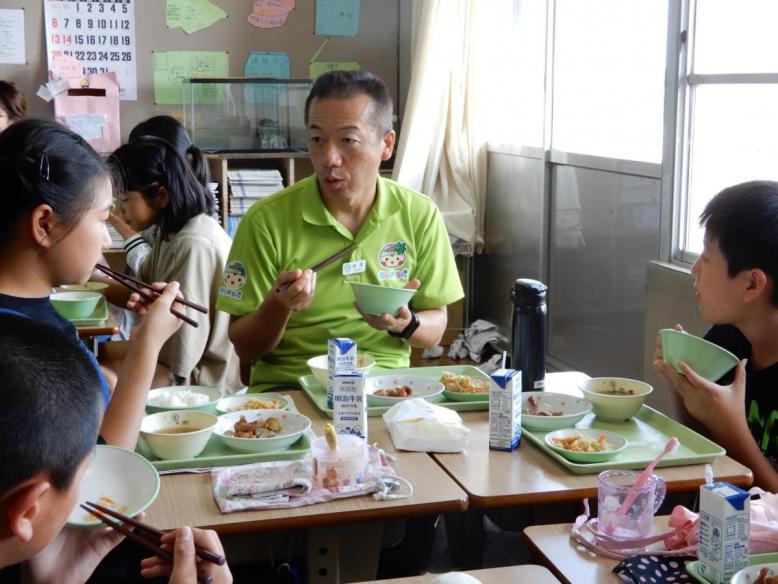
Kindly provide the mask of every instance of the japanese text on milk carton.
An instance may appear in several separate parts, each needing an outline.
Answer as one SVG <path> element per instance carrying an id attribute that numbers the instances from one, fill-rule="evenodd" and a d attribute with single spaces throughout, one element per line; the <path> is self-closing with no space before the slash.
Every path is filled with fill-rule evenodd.
<path id="1" fill-rule="evenodd" d="M 728 582 L 733 574 L 748 565 L 750 505 L 749 493 L 730 484 L 720 482 L 700 486 L 699 569 L 699 573 L 713 584 Z"/>
<path id="2" fill-rule="evenodd" d="M 366 372 L 352 372 L 331 376 L 331 383 L 333 391 L 333 423 L 338 434 L 350 434 L 360 436 L 367 441 L 367 409 L 365 388 Z"/>
<path id="3" fill-rule="evenodd" d="M 489 395 L 489 419 L 490 423 L 489 442 L 490 449 L 510 451 L 515 449 L 519 445 L 521 437 L 521 372 L 511 369 L 499 369 L 492 374 Z"/>
<path id="4" fill-rule="evenodd" d="M 355 341 L 349 338 L 330 338 L 328 341 L 328 373 L 327 396 L 327 407 L 333 409 L 332 388 L 332 377 L 339 374 L 350 373 L 357 370 L 357 345 Z"/>

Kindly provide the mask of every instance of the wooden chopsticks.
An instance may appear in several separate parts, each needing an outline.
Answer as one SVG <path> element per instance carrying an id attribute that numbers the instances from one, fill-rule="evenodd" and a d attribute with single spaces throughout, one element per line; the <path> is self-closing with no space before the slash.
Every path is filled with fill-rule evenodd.
<path id="1" fill-rule="evenodd" d="M 173 563 L 173 552 L 161 548 L 161 537 L 165 532 L 115 511 L 95 503 L 87 501 L 80 506 L 108 526 L 121 533 L 140 546 L 168 562 Z M 195 546 L 196 555 L 203 560 L 222 566 L 226 561 L 224 557 L 202 548 Z M 198 583 L 209 584 L 213 580 L 209 575 L 198 572 Z M 112 521 L 108 516 L 118 519 L 120 522 Z M 134 531 L 129 526 L 135 527 Z"/>
<path id="2" fill-rule="evenodd" d="M 342 257 L 348 254 L 358 247 L 356 243 L 352 243 L 352 244 L 319 262 L 310 268 L 312 272 L 315 273 Z M 288 288 L 291 283 L 287 283 L 280 286 L 276 289 L 277 292 L 281 292 Z"/>
<path id="3" fill-rule="evenodd" d="M 153 302 L 161 293 L 155 290 L 149 285 L 126 274 L 119 272 L 101 264 L 96 264 L 95 268 L 112 278 L 129 289 L 137 293 L 148 302 Z M 194 303 L 182 298 L 177 298 L 176 302 L 194 309 L 204 314 L 208 314 L 208 309 L 200 305 Z M 196 321 L 175 309 L 171 308 L 172 313 L 185 322 L 196 328 L 199 326 Z M 151 290 L 152 296 L 142 290 L 143 288 Z"/>

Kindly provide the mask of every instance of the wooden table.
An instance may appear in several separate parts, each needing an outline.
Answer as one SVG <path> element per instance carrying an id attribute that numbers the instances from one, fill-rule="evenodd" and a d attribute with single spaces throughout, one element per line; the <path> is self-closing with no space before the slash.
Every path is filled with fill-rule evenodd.
<path id="1" fill-rule="evenodd" d="M 389 454 L 398 456 L 392 465 L 397 475 L 408 479 L 415 489 L 409 499 L 377 501 L 368 496 L 348 498 L 321 504 L 285 509 L 250 511 L 222 514 L 214 502 L 210 474 L 180 474 L 162 476 L 159 496 L 147 511 L 145 521 L 161 529 L 170 529 L 184 524 L 215 530 L 221 534 L 252 533 L 300 529 L 307 529 L 308 581 L 312 584 L 340 582 L 341 560 L 346 557 L 352 562 L 372 566 L 372 575 L 365 574 L 350 581 L 374 577 L 382 535 L 382 522 L 419 516 L 464 511 L 468 503 L 466 494 L 427 453 L 396 452 L 381 417 L 369 420 L 369 442 L 376 443 Z M 299 411 L 311 419 L 314 432 L 320 436 L 327 419 L 302 391 L 290 392 Z M 360 541 L 365 544 L 356 554 L 354 549 L 340 549 L 339 528 L 346 525 L 352 537 L 356 529 L 361 529 Z M 322 549 L 329 550 L 327 554 L 320 553 Z"/>
<path id="2" fill-rule="evenodd" d="M 113 314 L 109 312 L 109 316 L 102 324 L 90 326 L 77 326 L 76 329 L 79 337 L 86 342 L 91 339 L 91 348 L 94 354 L 97 355 L 97 337 L 108 335 L 111 336 L 119 332 L 119 328 Z"/>
<path id="3" fill-rule="evenodd" d="M 514 566 L 468 571 L 464 572 L 473 576 L 483 584 L 499 584 L 516 583 L 539 584 L 559 584 L 559 580 L 548 570 L 541 566 L 529 565 Z M 426 574 L 419 576 L 404 578 L 380 580 L 376 584 L 425 584 L 430 582 L 441 574 Z M 360 584 L 369 584 L 365 582 Z"/>
<path id="4" fill-rule="evenodd" d="M 473 506 L 482 509 L 561 502 L 579 501 L 585 497 L 596 496 L 597 474 L 575 475 L 557 463 L 526 439 L 515 452 L 490 451 L 488 447 L 489 422 L 487 411 L 477 412 L 461 412 L 462 419 L 471 431 L 467 449 L 461 453 L 432 455 L 445 470 L 467 493 Z M 692 492 L 704 483 L 704 464 L 686 466 L 658 468 L 656 473 L 666 479 L 669 492 Z M 725 456 L 717 459 L 712 465 L 716 479 L 747 488 L 753 483 L 753 476 L 750 469 Z M 575 372 L 551 373 L 547 376 L 547 390 L 575 395 L 579 381 L 586 378 L 585 374 Z"/>
<path id="5" fill-rule="evenodd" d="M 618 560 L 607 558 L 594 554 L 571 540 L 569 536 L 571 524 L 561 524 L 534 526 L 525 529 L 523 535 L 525 540 L 537 558 L 550 568 L 561 581 L 567 584 L 583 584 L 615 582 L 622 582 L 612 571 Z M 655 531 L 667 529 L 668 516 L 661 516 L 654 519 Z"/>

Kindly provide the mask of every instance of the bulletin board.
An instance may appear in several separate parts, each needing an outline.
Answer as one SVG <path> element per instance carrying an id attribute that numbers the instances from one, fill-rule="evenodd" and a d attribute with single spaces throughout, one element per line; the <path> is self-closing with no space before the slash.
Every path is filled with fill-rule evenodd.
<path id="1" fill-rule="evenodd" d="M 288 52 L 291 78 L 308 78 L 309 63 L 327 37 L 315 36 L 315 0 L 296 0 L 296 6 L 281 28 L 260 29 L 252 25 L 247 20 L 253 9 L 253 0 L 210 0 L 229 16 L 198 32 L 187 34 L 180 28 L 167 29 L 165 21 L 165 0 L 135 0 L 136 53 L 137 57 L 137 101 L 121 101 L 121 128 L 123 141 L 137 123 L 153 115 L 162 114 L 180 115 L 181 106 L 154 104 L 153 53 L 157 51 L 227 51 L 229 55 L 229 75 L 239 77 L 243 76 L 244 65 L 251 51 Z M 359 62 L 363 68 L 373 72 L 387 82 L 398 109 L 400 96 L 399 85 L 400 0 L 361 0 L 358 36 L 330 36 L 316 61 L 339 62 Z M 26 65 L 0 64 L 0 78 L 14 82 L 27 96 L 30 115 L 53 117 L 53 105 L 36 96 L 39 85 L 47 80 L 45 31 L 42 0 L 3 0 L 3 8 L 25 8 Z"/>

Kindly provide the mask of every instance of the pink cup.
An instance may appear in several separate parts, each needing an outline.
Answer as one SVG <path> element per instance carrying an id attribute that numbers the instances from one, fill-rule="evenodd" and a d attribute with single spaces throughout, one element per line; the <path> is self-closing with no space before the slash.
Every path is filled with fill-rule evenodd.
<path id="1" fill-rule="evenodd" d="M 314 478 L 317 486 L 332 489 L 351 486 L 364 480 L 364 475 L 368 460 L 368 448 L 365 440 L 359 436 L 349 435 L 338 435 L 338 442 L 339 448 L 335 450 L 330 449 L 325 437 L 318 437 L 313 440 L 311 447 L 314 463 Z"/>
<path id="2" fill-rule="evenodd" d="M 652 528 L 654 515 L 664 499 L 666 492 L 666 482 L 658 475 L 651 475 L 644 485 L 640 487 L 634 500 L 623 515 L 618 515 L 618 511 L 630 492 L 640 473 L 635 471 L 614 469 L 601 472 L 598 477 L 598 530 L 622 539 L 636 539 L 646 536 Z"/>

